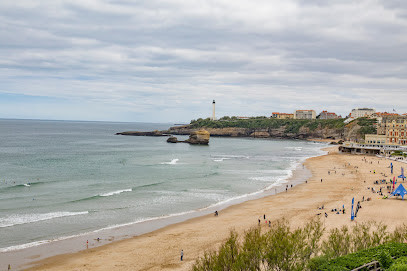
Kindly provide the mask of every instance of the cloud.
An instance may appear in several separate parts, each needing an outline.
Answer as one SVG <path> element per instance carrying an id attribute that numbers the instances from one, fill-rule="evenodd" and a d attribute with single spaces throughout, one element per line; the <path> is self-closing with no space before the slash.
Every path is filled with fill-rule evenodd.
<path id="1" fill-rule="evenodd" d="M 0 93 L 23 95 L 44 98 L 40 100 L 34 99 L 30 103 L 39 104 L 36 117 L 49 118 L 55 110 L 60 118 L 98 119 L 130 121 L 185 121 L 210 115 L 212 99 L 216 99 L 218 115 L 269 115 L 274 111 L 292 111 L 298 108 L 313 108 L 318 111 L 326 109 L 345 115 L 354 107 L 362 106 L 375 107 L 379 110 L 397 108 L 402 112 L 407 111 L 403 102 L 407 97 L 407 57 L 405 50 L 407 43 L 407 2 L 394 0 L 330 1 L 307 1 L 303 0 L 269 1 L 228 0 L 172 1 L 154 0 L 148 1 L 64 0 L 22 1 L 4 1 L 0 3 L 0 21 L 3 26 L 0 30 Z M 8 101 L 7 110 L 3 109 L 3 115 L 12 116 L 13 101 Z M 54 98 L 52 106 L 46 106 L 49 97 Z M 83 117 L 73 112 L 80 106 Z M 22 115 L 31 117 L 29 110 Z"/>

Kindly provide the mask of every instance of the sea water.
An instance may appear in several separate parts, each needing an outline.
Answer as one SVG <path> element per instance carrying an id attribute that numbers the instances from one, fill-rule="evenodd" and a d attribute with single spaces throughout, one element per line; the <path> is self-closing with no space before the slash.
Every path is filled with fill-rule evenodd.
<path id="1" fill-rule="evenodd" d="M 296 140 L 256 139 L 248 138 L 211 138 L 209 146 L 197 146 L 184 143 L 172 144 L 166 142 L 166 137 L 151 137 L 117 136 L 116 132 L 132 130 L 144 131 L 169 128 L 170 124 L 57 121 L 22 120 L 0 120 L 0 253 L 38 245 L 48 240 L 53 240 L 90 233 L 106 228 L 139 223 L 163 217 L 185 214 L 238 199 L 243 200 L 248 196 L 283 185 L 298 165 L 308 157 L 320 155 L 323 144 Z"/>

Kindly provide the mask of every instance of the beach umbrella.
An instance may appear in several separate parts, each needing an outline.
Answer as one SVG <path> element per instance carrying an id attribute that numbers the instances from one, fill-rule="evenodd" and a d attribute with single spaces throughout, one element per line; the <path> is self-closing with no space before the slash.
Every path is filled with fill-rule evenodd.
<path id="1" fill-rule="evenodd" d="M 352 198 L 352 202 L 351 215 L 351 221 L 355 220 L 354 219 L 354 213 L 353 209 L 354 203 L 354 198 Z"/>

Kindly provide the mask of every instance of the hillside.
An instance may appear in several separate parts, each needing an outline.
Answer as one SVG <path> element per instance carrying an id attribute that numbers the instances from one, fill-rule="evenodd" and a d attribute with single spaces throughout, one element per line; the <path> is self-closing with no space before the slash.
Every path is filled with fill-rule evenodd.
<path id="1" fill-rule="evenodd" d="M 310 138 L 354 140 L 361 141 L 366 133 L 376 133 L 375 120 L 361 118 L 353 121 L 346 125 L 343 119 L 319 120 L 320 119 L 312 120 L 276 119 L 261 118 L 241 119 L 236 119 L 230 118 L 228 119 L 222 119 L 215 121 L 208 119 L 200 119 L 191 121 L 189 125 L 178 127 L 172 127 L 167 132 L 171 134 L 189 134 L 191 130 L 203 128 L 209 131 L 212 136 L 250 137 L 266 137 L 281 138 L 304 139 Z"/>
<path id="2" fill-rule="evenodd" d="M 171 127 L 171 128 L 165 131 L 141 132 L 123 132 L 118 134 L 124 135 L 145 136 L 166 136 L 171 134 L 176 135 L 188 135 L 192 132 L 202 128 L 206 130 L 213 136 L 237 137 L 276 138 L 303 139 L 322 139 L 363 141 L 365 133 L 376 133 L 375 123 L 375 119 L 360 118 L 353 121 L 346 125 L 343 119 L 319 120 L 321 119 L 309 120 L 283 119 L 271 119 L 263 117 L 243 119 L 225 117 L 215 121 L 208 119 L 204 119 L 192 120 L 189 125 Z"/>

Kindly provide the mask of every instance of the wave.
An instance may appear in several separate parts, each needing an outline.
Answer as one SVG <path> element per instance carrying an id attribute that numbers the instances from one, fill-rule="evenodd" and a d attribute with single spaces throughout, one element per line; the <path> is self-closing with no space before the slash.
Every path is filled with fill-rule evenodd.
<path id="1" fill-rule="evenodd" d="M 0 192 L 2 189 L 3 191 L 10 190 L 18 189 L 23 188 L 34 186 L 35 186 L 47 183 L 48 182 L 26 182 L 28 183 L 20 184 L 14 184 L 16 185 L 7 186 L 0 188 Z"/>
<path id="2" fill-rule="evenodd" d="M 293 150 L 298 151 L 302 151 L 303 149 L 303 147 L 285 147 L 285 149 Z"/>
<path id="3" fill-rule="evenodd" d="M 98 196 L 104 197 L 113 196 L 111 195 L 116 195 L 120 194 L 124 192 L 130 192 L 133 190 L 131 189 L 122 189 L 124 190 L 119 190 L 111 192 L 100 194 Z"/>
<path id="4" fill-rule="evenodd" d="M 149 187 L 156 186 L 164 183 L 166 182 L 159 182 L 155 183 L 148 184 L 137 186 L 132 188 L 134 192 L 135 189 Z"/>
<path id="5" fill-rule="evenodd" d="M 158 182 L 156 183 L 146 184 L 144 185 L 136 186 L 132 188 L 119 190 L 110 192 L 103 193 L 96 195 L 88 197 L 82 198 L 76 200 L 68 201 L 68 203 L 71 203 L 85 201 L 96 199 L 98 199 L 111 196 L 118 195 L 125 192 L 131 192 L 141 188 L 156 186 L 162 184 L 166 182 Z"/>
<path id="6" fill-rule="evenodd" d="M 210 156 L 216 159 L 224 158 L 225 159 L 248 159 L 251 157 L 244 155 L 232 155 L 224 154 L 221 154 L 217 155 L 212 155 Z"/>
<path id="7" fill-rule="evenodd" d="M 50 213 L 30 214 L 26 214 L 12 215 L 7 217 L 1 218 L 0 219 L 0 228 L 9 227 L 17 225 L 32 223 L 47 220 L 69 216 L 81 215 L 90 213 L 87 211 L 83 211 L 85 212 L 54 212 Z"/>
<path id="8" fill-rule="evenodd" d="M 218 162 L 223 162 L 225 160 L 229 160 L 232 158 L 225 157 L 221 157 L 223 158 L 218 158 L 213 160 L 213 161 Z"/>
<path id="9" fill-rule="evenodd" d="M 173 165 L 178 164 L 176 163 L 180 160 L 176 158 L 177 159 L 173 159 L 169 162 L 163 162 L 159 164 L 162 164 Z"/>

